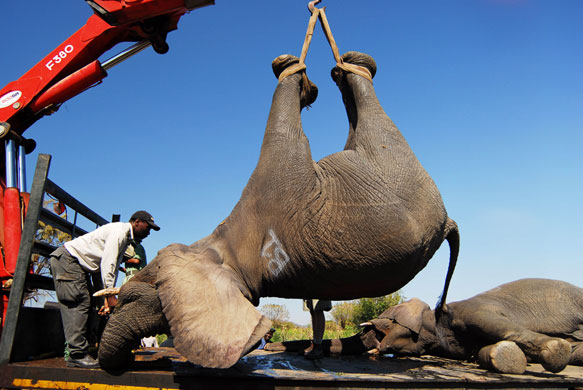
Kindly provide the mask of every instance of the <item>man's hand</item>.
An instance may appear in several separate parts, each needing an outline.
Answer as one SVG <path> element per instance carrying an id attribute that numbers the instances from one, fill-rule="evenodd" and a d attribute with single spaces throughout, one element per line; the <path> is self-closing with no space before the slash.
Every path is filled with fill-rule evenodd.
<path id="1" fill-rule="evenodd" d="M 98 315 L 103 316 L 109 315 L 117 303 L 117 298 L 114 296 L 108 296 L 104 301 L 104 305 L 99 309 L 98 314 Z"/>
<path id="2" fill-rule="evenodd" d="M 110 314 L 111 312 L 109 308 L 104 305 L 99 309 L 98 314 L 100 316 L 106 316 Z"/>
<path id="3" fill-rule="evenodd" d="M 116 296 L 109 296 L 105 299 L 104 303 L 105 307 L 110 307 L 108 308 L 113 309 L 117 304 L 117 300 Z"/>

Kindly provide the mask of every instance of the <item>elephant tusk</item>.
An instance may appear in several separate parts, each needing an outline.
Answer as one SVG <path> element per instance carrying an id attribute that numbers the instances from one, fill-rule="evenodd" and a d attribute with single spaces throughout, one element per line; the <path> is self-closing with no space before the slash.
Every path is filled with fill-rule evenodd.
<path id="1" fill-rule="evenodd" d="M 111 296 L 118 295 L 120 291 L 120 288 L 118 287 L 114 287 L 116 288 L 109 288 L 103 289 L 98 291 L 93 294 L 94 297 L 107 296 L 107 297 Z"/>
<path id="2" fill-rule="evenodd" d="M 370 322 L 366 322 L 362 323 L 358 326 L 363 327 L 368 326 L 372 326 L 374 325 Z"/>
<path id="3" fill-rule="evenodd" d="M 379 354 L 379 350 L 376 348 L 374 348 L 372 349 L 368 351 L 367 350 L 367 354 L 372 355 L 377 355 Z"/>

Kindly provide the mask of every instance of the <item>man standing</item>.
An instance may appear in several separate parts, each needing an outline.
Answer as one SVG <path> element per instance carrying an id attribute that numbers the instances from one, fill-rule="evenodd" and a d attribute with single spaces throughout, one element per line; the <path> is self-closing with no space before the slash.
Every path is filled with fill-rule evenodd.
<path id="1" fill-rule="evenodd" d="M 122 285 L 126 284 L 131 278 L 147 265 L 147 262 L 145 249 L 141 244 L 141 240 L 133 239 L 129 244 L 123 256 L 124 267 L 120 267 L 121 271 L 125 273 L 125 277 L 122 283 Z M 141 347 L 158 347 L 158 344 L 156 336 L 151 336 L 142 338 L 141 343 Z"/>
<path id="2" fill-rule="evenodd" d="M 129 244 L 123 256 L 124 267 L 120 267 L 121 271 L 125 273 L 125 277 L 122 283 L 122 285 L 128 282 L 133 276 L 147 265 L 146 253 L 144 248 L 141 244 L 141 240 L 133 239 Z"/>
<path id="3" fill-rule="evenodd" d="M 304 352 L 305 359 L 314 360 L 323 357 L 322 342 L 325 330 L 325 316 L 324 311 L 330 311 L 332 307 L 331 301 L 327 300 L 308 299 L 303 301 L 304 303 L 304 311 L 309 311 L 311 316 L 312 328 L 313 335 L 312 344 Z"/>
<path id="4" fill-rule="evenodd" d="M 88 321 L 91 310 L 91 298 L 94 291 L 91 281 L 91 274 L 99 273 L 101 277 L 102 288 L 111 288 L 115 286 L 118 269 L 127 247 L 132 240 L 142 240 L 148 236 L 152 228 L 157 231 L 161 228 L 154 223 L 153 217 L 147 211 L 138 211 L 131 216 L 130 222 L 117 222 L 106 224 L 91 232 L 67 242 L 61 247 L 51 253 L 50 264 L 64 328 L 65 337 L 68 345 L 69 353 L 66 366 L 73 367 L 97 368 L 100 364 L 88 354 L 89 344 L 87 340 Z M 100 315 L 108 315 L 118 300 L 112 296 L 106 298 L 103 305 L 99 310 Z"/>

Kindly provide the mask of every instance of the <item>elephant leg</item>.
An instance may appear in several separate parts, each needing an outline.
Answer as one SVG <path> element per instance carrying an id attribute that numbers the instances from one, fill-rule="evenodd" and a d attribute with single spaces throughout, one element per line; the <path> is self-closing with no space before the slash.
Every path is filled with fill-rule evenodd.
<path id="1" fill-rule="evenodd" d="M 275 342 L 266 344 L 264 348 L 266 351 L 275 352 L 302 352 L 311 345 L 311 340 L 291 340 L 293 341 Z"/>
<path id="2" fill-rule="evenodd" d="M 514 341 L 525 353 L 528 356 L 535 361 L 540 363 L 546 370 L 556 373 L 564 369 L 569 362 L 571 355 L 571 344 L 565 340 L 560 338 L 552 337 L 525 329 L 516 329 L 507 333 L 505 340 Z"/>
<path id="3" fill-rule="evenodd" d="M 264 136 L 259 161 L 255 171 L 250 181 L 250 185 L 256 184 L 260 187 L 259 181 L 269 181 L 273 175 L 277 175 L 279 180 L 283 178 L 292 182 L 297 178 L 313 177 L 314 167 L 308 140 L 303 131 L 301 121 L 301 109 L 315 100 L 317 95 L 317 87 L 306 78 L 305 71 L 288 76 L 278 83 L 274 94 Z M 298 58 L 290 55 L 282 55 L 274 60 L 272 65 L 276 78 L 288 67 L 298 62 Z M 262 193 L 270 187 L 270 183 L 263 183 Z"/>
<path id="4" fill-rule="evenodd" d="M 350 355 L 357 355 L 377 349 L 380 344 L 373 330 L 369 330 L 358 333 L 352 336 L 340 339 L 326 339 L 322 341 L 322 349 L 325 355 L 335 354 Z M 282 342 L 265 344 L 265 350 L 276 352 L 302 352 L 311 345 L 311 340 L 295 340 Z"/>
<path id="5" fill-rule="evenodd" d="M 571 343 L 572 347 L 571 358 L 568 364 L 583 366 L 583 342 L 577 342 L 573 342 Z"/>
<path id="6" fill-rule="evenodd" d="M 544 334 L 532 331 L 525 327 L 517 324 L 509 320 L 505 317 L 489 310 L 484 310 L 480 311 L 475 311 L 469 318 L 465 318 L 464 325 L 469 328 L 477 329 L 482 333 L 482 337 L 494 341 L 503 340 L 514 341 L 526 355 L 534 361 L 539 363 L 547 370 L 555 373 L 563 370 L 570 360 L 571 354 L 571 344 L 564 339 L 548 336 Z"/>
<path id="7" fill-rule="evenodd" d="M 345 150 L 350 150 L 355 152 L 360 156 L 384 168 L 394 167 L 396 161 L 407 165 L 416 164 L 422 169 L 405 139 L 392 121 L 384 111 L 376 95 L 372 82 L 361 76 L 336 67 L 332 71 L 332 77 L 340 89 L 349 120 L 349 132 Z M 344 62 L 366 68 L 374 78 L 376 71 L 376 64 L 373 58 L 365 54 L 357 52 L 347 52 L 342 57 Z"/>
<path id="8" fill-rule="evenodd" d="M 492 345 L 481 348 L 478 354 L 478 361 L 481 368 L 502 373 L 515 374 L 521 374 L 525 371 L 527 362 L 526 357 L 522 351 L 514 342 L 505 340 Z"/>

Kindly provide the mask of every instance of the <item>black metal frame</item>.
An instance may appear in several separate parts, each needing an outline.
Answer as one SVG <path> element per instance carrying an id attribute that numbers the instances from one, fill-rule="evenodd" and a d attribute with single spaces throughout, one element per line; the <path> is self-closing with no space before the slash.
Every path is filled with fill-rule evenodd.
<path id="1" fill-rule="evenodd" d="M 47 154 L 39 154 L 31 191 L 28 208 L 23 228 L 17 261 L 16 265 L 5 319 L 0 342 L 0 365 L 10 363 L 15 339 L 16 331 L 26 287 L 54 290 L 52 278 L 28 273 L 29 266 L 32 254 L 37 253 L 47 257 L 55 248 L 48 244 L 35 241 L 35 236 L 38 226 L 38 221 L 41 220 L 65 232 L 70 233 L 73 238 L 86 233 L 86 231 L 43 208 L 43 201 L 45 192 L 57 199 L 98 226 L 108 223 L 108 221 L 84 205 L 53 182 L 48 178 L 51 156 Z"/>

